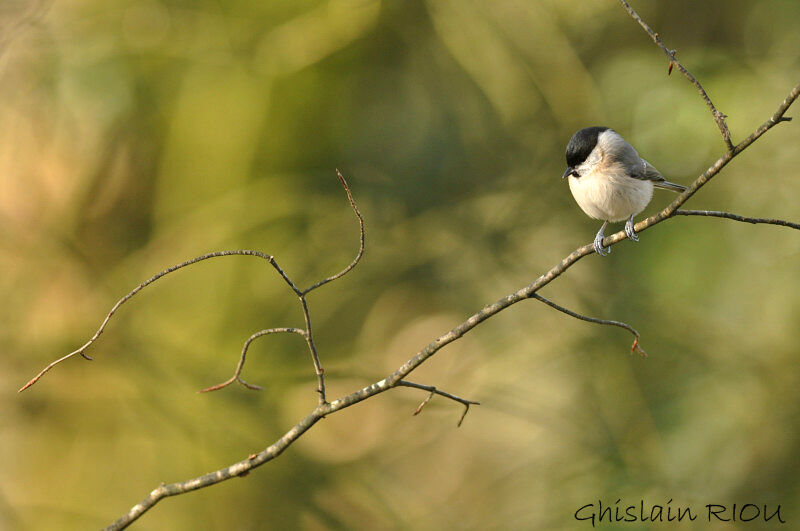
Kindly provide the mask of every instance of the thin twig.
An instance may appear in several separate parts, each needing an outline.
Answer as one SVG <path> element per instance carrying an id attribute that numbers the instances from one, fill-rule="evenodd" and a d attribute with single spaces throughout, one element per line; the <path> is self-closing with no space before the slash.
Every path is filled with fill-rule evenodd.
<path id="1" fill-rule="evenodd" d="M 306 330 L 305 336 L 317 377 L 317 383 L 318 403 L 321 405 L 327 403 L 325 387 L 324 371 L 315 344 L 306 296 L 310 292 L 326 284 L 342 277 L 354 268 L 359 262 L 364 254 L 365 244 L 365 230 L 363 217 L 354 199 L 349 186 L 341 172 L 337 169 L 337 176 L 346 193 L 349 202 L 358 220 L 360 237 L 357 255 L 344 269 L 337 273 L 315 283 L 298 293 L 300 299 Z"/>
<path id="2" fill-rule="evenodd" d="M 204 260 L 219 257 L 240 255 L 257 257 L 268 261 L 295 292 L 300 292 L 292 281 L 280 267 L 272 256 L 255 250 L 232 250 L 213 252 L 196 257 L 163 270 L 140 284 L 119 300 L 108 313 L 97 331 L 82 347 L 51 363 L 17 391 L 21 392 L 33 385 L 47 372 L 58 364 L 76 355 L 80 355 L 89 361 L 93 359 L 84 353 L 99 337 L 103 332 L 111 318 L 122 304 L 126 302 L 144 288 L 168 274 L 180 269 Z"/>
<path id="3" fill-rule="evenodd" d="M 305 330 L 291 327 L 281 327 L 262 330 L 251 335 L 246 341 L 243 346 L 239 362 L 236 368 L 234 375 L 229 379 L 223 382 L 198 391 L 200 393 L 204 393 L 219 390 L 237 381 L 245 387 L 252 390 L 262 390 L 261 386 L 250 384 L 243 380 L 240 376 L 245 362 L 247 352 L 251 343 L 258 338 L 266 335 L 278 333 L 292 333 L 300 335 L 305 338 L 307 334 Z"/>
<path id="4" fill-rule="evenodd" d="M 357 265 L 363 255 L 365 247 L 365 235 L 364 220 L 353 197 L 350 189 L 345 179 L 337 168 L 336 172 L 338 178 L 346 193 L 351 206 L 359 222 L 360 238 L 360 243 L 358 253 L 351 263 L 340 272 L 329 277 L 319 281 L 302 291 L 302 296 L 320 287 L 325 284 L 337 279 L 345 275 Z"/>
<path id="5" fill-rule="evenodd" d="M 456 427 L 460 427 L 471 405 L 480 405 L 478 401 L 473 401 L 461 398 L 457 396 L 440 390 L 435 387 L 416 383 L 405 380 L 401 380 L 397 382 L 397 386 L 401 386 L 415 388 L 428 391 L 430 393 L 426 399 L 418 406 L 413 415 L 418 415 L 435 394 L 442 396 L 462 404 L 465 408 Z"/>
<path id="6" fill-rule="evenodd" d="M 660 47 L 670 60 L 669 64 L 668 73 L 675 67 L 696 87 L 702 98 L 711 111 L 713 118 L 719 129 L 729 151 L 733 151 L 734 147 L 731 138 L 731 133 L 725 121 L 727 116 L 716 108 L 705 90 L 699 82 L 676 58 L 676 51 L 667 47 L 663 42 L 659 34 L 650 28 L 635 11 L 626 0 L 620 0 L 621 3 L 631 16 L 650 36 L 655 43 Z"/>
<path id="7" fill-rule="evenodd" d="M 532 293 L 531 297 L 536 299 L 561 312 L 573 317 L 581 320 L 598 324 L 614 326 L 622 328 L 628 331 L 635 337 L 631 349 L 631 354 L 635 351 L 640 353 L 641 357 L 646 357 L 647 355 L 640 345 L 640 334 L 631 326 L 623 322 L 612 320 L 607 320 L 590 317 L 570 310 L 536 293 Z"/>
<path id="8" fill-rule="evenodd" d="M 673 215 L 682 216 L 692 216 L 715 217 L 729 219 L 754 224 L 769 224 L 789 227 L 800 231 L 800 223 L 791 222 L 779 219 L 767 218 L 755 218 L 742 216 L 728 212 L 703 210 L 677 210 Z"/>
<path id="9" fill-rule="evenodd" d="M 324 374 L 314 340 L 312 326 L 308 306 L 305 295 L 301 295 L 300 298 L 306 329 L 305 337 L 311 356 L 317 378 L 318 387 L 317 388 L 319 405 L 326 403 L 326 398 Z"/>

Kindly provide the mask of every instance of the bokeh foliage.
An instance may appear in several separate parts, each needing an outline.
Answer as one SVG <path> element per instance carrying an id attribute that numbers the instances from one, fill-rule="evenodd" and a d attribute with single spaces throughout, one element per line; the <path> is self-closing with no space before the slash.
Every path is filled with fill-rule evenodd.
<path id="1" fill-rule="evenodd" d="M 97 361 L 71 360 L 19 397 L 15 390 L 48 362 L 85 342 L 117 297 L 165 266 L 217 248 L 255 248 L 271 253 L 302 286 L 342 268 L 357 249 L 357 227 L 333 172 L 338 166 L 348 178 L 367 222 L 368 253 L 355 272 L 309 297 L 331 398 L 385 376 L 420 347 L 477 309 L 528 283 L 594 234 L 598 224 L 581 214 L 561 178 L 564 145 L 574 129 L 600 123 L 616 128 L 671 180 L 687 184 L 725 148 L 703 102 L 681 76 L 667 77 L 664 56 L 614 0 L 416 1 L 8 0 L 0 4 L 0 327 L 4 355 L 0 356 L 0 528 L 94 529 L 117 517 L 161 481 L 183 480 L 231 463 L 271 443 L 315 405 L 312 362 L 298 337 L 268 337 L 253 344 L 244 378 L 265 387 L 259 394 L 235 387 L 207 396 L 193 392 L 230 376 L 245 337 L 262 327 L 302 325 L 298 303 L 268 266 L 250 258 L 216 259 L 164 279 L 126 304 L 91 353 Z M 580 312 L 629 322 L 641 332 L 649 359 L 630 358 L 626 333 L 573 320 L 533 301 L 509 309 L 438 354 L 413 378 L 482 402 L 456 430 L 460 407 L 436 397 L 418 418 L 410 415 L 424 394 L 407 388 L 390 392 L 324 420 L 277 460 L 242 479 L 164 501 L 138 524 L 144 529 L 572 528 L 575 509 L 598 500 L 701 506 L 707 503 L 769 503 L 797 523 L 800 432 L 800 237 L 794 230 L 681 217 L 645 233 L 638 244 L 622 242 L 608 258 L 588 257 L 542 293 Z M 740 140 L 773 112 L 800 73 L 800 3 L 791 0 L 639 1 L 632 4 L 698 76 Z M 797 220 L 800 212 L 800 130 L 796 121 L 776 128 L 734 162 L 686 206 Z M 647 213 L 662 207 L 672 196 L 659 191 Z"/>

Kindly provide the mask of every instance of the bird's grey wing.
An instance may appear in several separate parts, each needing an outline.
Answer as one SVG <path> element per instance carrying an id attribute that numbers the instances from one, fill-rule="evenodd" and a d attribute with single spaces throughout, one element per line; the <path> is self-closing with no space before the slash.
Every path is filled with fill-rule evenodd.
<path id="1" fill-rule="evenodd" d="M 622 158 L 629 176 L 635 179 L 652 181 L 655 183 L 660 182 L 665 180 L 658 170 L 652 165 L 643 159 L 640 158 L 633 148 L 631 149 L 633 156 L 629 153 L 624 154 Z"/>
<path id="2" fill-rule="evenodd" d="M 657 181 L 665 179 L 652 165 L 641 159 L 635 148 L 620 137 L 616 137 L 618 141 L 613 150 L 608 150 L 613 153 L 613 158 L 609 161 L 625 172 L 629 177 L 640 180 L 646 180 Z"/>
<path id="3" fill-rule="evenodd" d="M 643 169 L 640 178 L 651 181 L 656 187 L 680 193 L 686 190 L 685 186 L 670 182 L 665 179 L 655 167 L 643 159 L 641 159 Z"/>
<path id="4" fill-rule="evenodd" d="M 642 169 L 640 178 L 656 182 L 663 181 L 666 180 L 660 173 L 657 169 L 648 162 L 643 159 L 640 159 Z"/>

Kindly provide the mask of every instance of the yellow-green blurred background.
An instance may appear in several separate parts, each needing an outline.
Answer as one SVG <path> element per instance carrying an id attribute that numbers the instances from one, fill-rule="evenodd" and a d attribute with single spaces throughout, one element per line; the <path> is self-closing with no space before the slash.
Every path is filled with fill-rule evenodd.
<path id="1" fill-rule="evenodd" d="M 243 377 L 266 388 L 260 394 L 235 386 L 211 395 L 194 393 L 231 375 L 244 339 L 260 328 L 303 325 L 298 302 L 266 263 L 246 256 L 211 260 L 165 278 L 125 304 L 91 352 L 96 361 L 69 360 L 20 396 L 15 391 L 47 363 L 83 344 L 118 298 L 154 272 L 199 254 L 218 249 L 253 248 L 274 254 L 298 284 L 307 285 L 343 267 L 356 252 L 358 228 L 333 171 L 338 167 L 348 179 L 367 222 L 367 253 L 355 272 L 308 297 L 331 399 L 384 377 L 429 341 L 483 306 L 531 282 L 575 248 L 590 241 L 599 225 L 579 211 L 562 179 L 564 146 L 574 130 L 597 123 L 614 127 L 671 180 L 687 184 L 724 151 L 719 133 L 694 88 L 678 75 L 667 76 L 667 60 L 616 1 L 320 0 L 4 0 L 0 5 L 0 427 L 0 529 L 86 529 L 108 524 L 162 482 L 183 480 L 230 464 L 269 445 L 315 406 L 315 381 L 308 353 L 299 337 L 264 337 L 253 344 Z M 627 332 L 573 320 L 533 300 L 511 307 L 447 348 L 414 374 L 413 379 L 481 402 L 456 429 L 461 406 L 436 397 L 418 418 L 410 415 L 426 394 L 409 388 L 391 391 L 322 421 L 278 459 L 243 478 L 162 502 L 136 524 L 141 529 L 586 529 L 572 515 L 582 504 L 617 501 L 702 508 L 706 503 L 781 505 L 783 518 L 800 526 L 800 232 L 703 218 L 678 218 L 615 247 L 610 258 L 587 257 L 541 293 L 584 314 L 627 321 L 641 332 L 649 358 L 631 357 Z M 739 141 L 769 116 L 800 77 L 800 3 L 794 0 L 638 1 L 632 3 L 704 84 Z M 775 127 L 686 205 L 767 217 L 800 218 L 800 122 Z M 675 196 L 659 191 L 646 213 L 655 212 Z M 704 516 L 682 529 L 709 527 Z M 730 522 L 718 529 L 758 528 Z"/>

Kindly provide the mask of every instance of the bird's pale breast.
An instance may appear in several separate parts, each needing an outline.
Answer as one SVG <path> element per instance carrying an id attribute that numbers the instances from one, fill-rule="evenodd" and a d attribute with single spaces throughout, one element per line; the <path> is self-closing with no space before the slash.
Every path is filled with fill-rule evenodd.
<path id="1" fill-rule="evenodd" d="M 570 189 L 576 201 L 583 211 L 592 218 L 614 222 L 624 220 L 643 211 L 652 198 L 653 188 L 652 182 L 645 180 L 634 179 L 625 175 L 606 174 L 600 177 L 596 171 L 579 177 L 569 176 L 569 183 Z"/>

